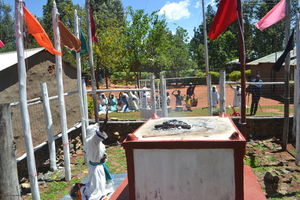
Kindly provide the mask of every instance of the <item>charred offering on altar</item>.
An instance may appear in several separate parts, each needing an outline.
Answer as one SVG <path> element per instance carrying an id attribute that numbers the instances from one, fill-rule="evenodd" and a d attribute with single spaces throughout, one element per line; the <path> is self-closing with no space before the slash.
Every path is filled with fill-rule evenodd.
<path id="1" fill-rule="evenodd" d="M 161 124 L 156 125 L 154 126 L 156 130 L 165 130 L 174 128 L 183 129 L 191 129 L 191 125 L 190 125 L 185 122 L 174 119 L 175 120 L 170 120 L 166 121 Z"/>

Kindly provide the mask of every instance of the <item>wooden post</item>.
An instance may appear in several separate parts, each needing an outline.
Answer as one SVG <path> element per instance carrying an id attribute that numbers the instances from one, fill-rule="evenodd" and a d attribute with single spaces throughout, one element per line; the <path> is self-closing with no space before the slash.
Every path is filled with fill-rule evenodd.
<path id="1" fill-rule="evenodd" d="M 47 82 L 46 84 L 45 82 L 40 84 L 41 90 L 41 95 L 43 103 L 44 115 L 45 120 L 46 124 L 46 128 L 48 139 L 48 144 L 50 163 L 50 170 L 55 171 L 53 170 L 57 170 L 56 159 L 56 150 L 54 136 L 52 116 L 50 106 L 49 100 L 47 86 Z"/>
<path id="2" fill-rule="evenodd" d="M 62 73 L 62 57 L 57 55 L 55 55 L 56 65 L 56 79 L 57 83 L 58 99 L 59 104 L 60 120 L 62 136 L 63 144 L 64 156 L 65 178 L 66 181 L 70 181 L 71 179 L 70 155 L 69 149 L 69 145 L 67 129 L 67 122 L 65 106 L 64 95 L 63 96 L 64 91 Z M 58 24 L 58 12 L 55 1 L 53 2 L 52 17 L 53 27 L 55 46 L 56 50 L 61 51 L 60 40 L 60 34 Z"/>
<path id="3" fill-rule="evenodd" d="M 156 102 L 155 87 L 155 76 L 153 74 L 150 76 L 151 92 L 151 101 L 152 107 L 151 105 L 152 113 L 155 114 L 156 114 Z"/>
<path id="4" fill-rule="evenodd" d="M 296 75 L 295 83 L 296 93 L 297 95 L 293 98 L 296 99 L 297 99 L 297 103 L 293 105 L 295 106 L 297 111 L 296 112 L 295 114 L 297 115 L 296 118 L 296 164 L 299 165 L 300 165 L 300 28 L 299 13 L 297 16 L 297 37 L 296 41 L 297 55 L 297 67 L 294 73 L 298 75 Z"/>
<path id="5" fill-rule="evenodd" d="M 203 18 L 203 29 L 204 37 L 205 55 L 205 63 L 206 77 L 207 87 L 208 103 L 208 107 L 209 115 L 212 116 L 212 95 L 211 78 L 211 74 L 209 72 L 209 67 L 208 50 L 207 38 L 206 21 L 205 8 L 204 4 L 204 0 L 202 0 L 202 4 Z"/>
<path id="6" fill-rule="evenodd" d="M 33 200 L 40 200 L 40 195 L 38 187 L 37 173 L 36 168 L 35 159 L 32 140 L 29 115 L 27 103 L 27 92 L 26 73 L 26 69 L 24 53 L 23 29 L 23 4 L 22 0 L 15 0 L 15 25 L 16 43 L 18 62 L 18 67 L 19 89 L 20 106 L 21 112 L 22 122 L 24 137 L 27 156 L 28 173 L 30 181 L 32 197 Z"/>
<path id="7" fill-rule="evenodd" d="M 77 52 L 76 55 L 77 76 L 77 86 L 79 93 L 78 92 L 79 96 L 80 107 L 81 119 L 81 127 L 82 133 L 83 147 L 85 147 L 86 143 L 86 131 L 85 118 L 83 98 L 82 84 L 81 67 L 81 59 L 80 52 Z M 77 38 L 80 38 L 79 31 L 79 24 L 78 19 L 77 10 L 75 9 L 74 17 L 75 25 L 74 31 Z"/>
<path id="8" fill-rule="evenodd" d="M 0 104 L 0 162 L 0 200 L 20 200 L 21 198 L 20 194 L 18 176 L 16 160 L 15 153 L 15 148 L 13 142 L 13 134 L 11 118 L 11 112 L 9 104 Z"/>
<path id="9" fill-rule="evenodd" d="M 161 90 L 160 94 L 162 102 L 162 117 L 168 117 L 167 99 L 166 92 L 166 81 L 163 75 L 161 73 L 160 78 L 160 92 Z"/>
<path id="10" fill-rule="evenodd" d="M 219 80 L 220 88 L 220 109 L 221 113 L 226 114 L 226 87 L 225 83 L 226 79 L 226 74 L 225 70 L 221 70 L 220 73 L 220 82 Z"/>
<path id="11" fill-rule="evenodd" d="M 246 125 L 246 78 L 245 74 L 246 60 L 246 55 L 244 37 L 244 25 L 243 20 L 241 0 L 237 0 L 238 20 L 239 40 L 239 59 L 241 67 L 240 66 L 241 78 L 241 115 L 240 122 L 242 131 L 241 129 L 241 131 L 244 135 L 245 138 L 246 136 L 246 134 L 244 129 Z"/>
<path id="12" fill-rule="evenodd" d="M 92 42 L 92 33 L 91 29 L 90 8 L 90 1 L 88 0 L 86 0 L 86 11 L 87 15 L 88 41 L 88 46 L 89 62 L 91 77 L 92 91 L 92 95 L 94 108 L 94 112 L 95 122 L 98 123 L 99 123 L 98 109 L 99 107 L 96 92 L 95 72 L 94 65 L 93 55 Z"/>
<path id="13" fill-rule="evenodd" d="M 289 127 L 289 111 L 290 91 L 289 85 L 290 65 L 290 53 L 287 54 L 285 61 L 285 76 L 284 95 L 284 122 L 282 138 L 282 150 L 286 150 L 287 145 L 288 141 Z M 286 0 L 286 8 L 285 27 L 285 45 L 289 44 L 288 43 L 289 38 L 290 34 L 290 0 Z"/>

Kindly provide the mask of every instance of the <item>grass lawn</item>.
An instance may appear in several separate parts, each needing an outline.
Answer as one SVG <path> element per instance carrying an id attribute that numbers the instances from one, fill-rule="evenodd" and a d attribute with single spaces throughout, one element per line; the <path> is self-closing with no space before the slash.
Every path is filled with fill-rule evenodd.
<path id="1" fill-rule="evenodd" d="M 279 105 L 281 106 L 263 106 L 259 107 L 255 116 L 283 116 L 283 109 L 284 111 L 283 105 Z M 206 108 L 194 108 L 192 112 L 184 111 L 178 112 L 172 111 L 169 113 L 169 117 L 182 117 L 203 116 L 208 116 L 208 109 Z M 113 112 L 108 114 L 110 119 L 127 120 L 140 120 L 140 112 Z M 231 108 L 227 108 L 226 111 L 227 114 L 232 114 L 233 112 Z M 290 113 L 293 113 L 293 107 L 290 107 Z M 235 108 L 236 112 L 240 112 L 240 108 Z M 247 114 L 251 113 L 250 112 L 250 108 L 247 108 Z M 100 118 L 104 118 L 106 116 L 102 115 L 101 114 Z M 216 110 L 218 109 L 213 109 Z"/>

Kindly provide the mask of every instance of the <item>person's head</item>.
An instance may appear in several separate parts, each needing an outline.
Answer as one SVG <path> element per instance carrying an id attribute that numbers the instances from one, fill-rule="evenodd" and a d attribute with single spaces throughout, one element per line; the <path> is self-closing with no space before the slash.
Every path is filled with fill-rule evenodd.
<path id="1" fill-rule="evenodd" d="M 101 93 L 101 97 L 104 98 L 105 98 L 105 94 L 103 93 Z"/>
<path id="2" fill-rule="evenodd" d="M 260 75 L 258 74 L 257 73 L 256 78 L 257 81 L 260 80 Z"/>
<path id="3" fill-rule="evenodd" d="M 169 92 L 166 92 L 166 95 L 169 96 Z"/>
<path id="4" fill-rule="evenodd" d="M 240 89 L 240 85 L 237 85 L 236 88 L 238 91 Z"/>
<path id="5" fill-rule="evenodd" d="M 110 97 L 113 98 L 115 97 L 114 94 L 111 94 Z"/>
<path id="6" fill-rule="evenodd" d="M 177 90 L 178 94 L 181 94 L 181 91 L 179 90 Z"/>
<path id="7" fill-rule="evenodd" d="M 189 86 L 192 86 L 192 82 L 191 83 L 190 81 Z"/>
<path id="8" fill-rule="evenodd" d="M 214 85 L 212 88 L 213 93 L 214 92 L 216 91 L 216 87 Z"/>

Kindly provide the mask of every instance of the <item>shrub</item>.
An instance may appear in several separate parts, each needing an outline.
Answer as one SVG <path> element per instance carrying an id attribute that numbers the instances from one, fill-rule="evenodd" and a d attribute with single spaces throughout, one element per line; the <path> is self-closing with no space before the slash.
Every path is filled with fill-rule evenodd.
<path id="1" fill-rule="evenodd" d="M 219 82 L 220 73 L 218 72 L 211 71 L 209 72 L 211 75 L 211 82 L 214 84 L 218 84 Z"/>
<path id="2" fill-rule="evenodd" d="M 241 72 L 239 71 L 232 71 L 229 75 L 229 80 L 232 81 L 239 81 L 241 78 Z M 251 70 L 249 69 L 250 70 L 246 70 L 245 73 L 246 77 L 249 77 L 251 74 Z"/>
<path id="3" fill-rule="evenodd" d="M 89 118 L 93 118 L 94 112 L 93 98 L 90 96 L 89 95 L 87 101 L 88 99 L 88 114 Z"/>

